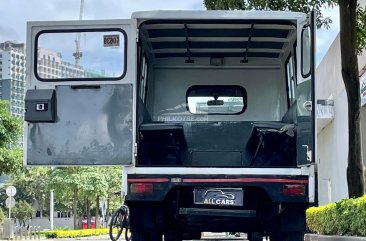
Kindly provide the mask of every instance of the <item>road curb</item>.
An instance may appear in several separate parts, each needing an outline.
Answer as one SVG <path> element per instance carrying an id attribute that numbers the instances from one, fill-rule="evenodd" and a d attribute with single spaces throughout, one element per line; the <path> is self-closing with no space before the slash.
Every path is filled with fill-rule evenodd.
<path id="1" fill-rule="evenodd" d="M 305 236 L 304 240 L 307 241 L 366 241 L 366 237 L 362 237 L 346 236 L 335 236 L 325 235 L 309 234 L 305 234 Z"/>

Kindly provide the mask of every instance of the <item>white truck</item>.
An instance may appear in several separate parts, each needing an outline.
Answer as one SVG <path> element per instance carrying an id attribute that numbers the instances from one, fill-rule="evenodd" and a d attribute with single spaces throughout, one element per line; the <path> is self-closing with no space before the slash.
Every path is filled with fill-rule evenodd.
<path id="1" fill-rule="evenodd" d="M 122 194 L 130 212 L 130 227 L 134 241 L 177 241 L 185 239 L 199 239 L 202 231 L 225 232 L 246 232 L 250 241 L 262 240 L 262 236 L 269 236 L 271 241 L 301 241 L 305 230 L 305 209 L 316 202 L 315 131 L 314 50 L 314 15 L 301 13 L 266 11 L 150 11 L 133 13 L 131 19 L 40 22 L 29 22 L 27 28 L 27 84 L 25 121 L 27 126 L 25 156 L 27 165 L 65 166 L 84 165 L 123 165 Z"/>

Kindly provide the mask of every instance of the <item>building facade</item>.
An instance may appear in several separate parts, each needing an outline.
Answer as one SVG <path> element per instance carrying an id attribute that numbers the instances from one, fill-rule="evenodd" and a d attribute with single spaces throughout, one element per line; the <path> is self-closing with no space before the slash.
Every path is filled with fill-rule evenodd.
<path id="1" fill-rule="evenodd" d="M 39 48 L 38 51 L 37 72 L 41 78 L 47 79 L 70 78 L 83 78 L 85 74 L 85 71 L 82 66 L 77 66 L 68 62 L 62 60 L 62 56 L 61 53 L 51 50 L 44 48 Z"/>
<path id="2" fill-rule="evenodd" d="M 26 65 L 25 50 L 25 45 L 8 41 L 0 44 L 0 98 L 8 100 L 10 103 L 10 110 L 13 115 L 23 118 L 24 116 L 24 108 L 25 86 Z"/>
<path id="3" fill-rule="evenodd" d="M 13 115 L 23 119 L 24 117 L 24 102 L 26 87 L 25 81 L 26 71 L 25 43 L 17 43 L 8 41 L 0 44 L 0 99 L 4 99 L 10 101 L 10 110 Z M 75 78 L 82 77 L 88 73 L 88 72 L 84 70 L 82 66 L 76 66 L 73 64 L 63 61 L 60 53 L 43 48 L 38 49 L 38 63 L 37 70 L 40 77 L 45 79 L 70 78 Z"/>
<path id="4" fill-rule="evenodd" d="M 342 76 L 341 69 L 340 37 L 338 35 L 330 47 L 317 69 L 316 74 L 317 83 L 316 87 L 317 99 L 327 100 L 332 103 L 333 111 L 334 115 L 323 123 L 318 119 L 317 157 L 319 178 L 318 177 L 319 197 L 319 205 L 337 201 L 348 197 L 347 175 L 348 149 L 348 117 L 347 96 Z M 366 150 L 365 146 L 366 142 L 366 128 L 362 128 L 366 125 L 366 112 L 365 99 L 363 99 L 361 105 L 361 112 L 362 151 L 364 166 L 365 164 Z M 365 71 L 366 61 L 366 54 L 358 55 L 358 65 L 360 72 L 360 79 L 366 81 Z"/>

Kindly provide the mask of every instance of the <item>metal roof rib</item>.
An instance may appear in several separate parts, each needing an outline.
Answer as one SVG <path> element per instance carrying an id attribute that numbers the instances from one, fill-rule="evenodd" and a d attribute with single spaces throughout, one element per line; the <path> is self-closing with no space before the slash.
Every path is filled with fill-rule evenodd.
<path id="1" fill-rule="evenodd" d="M 242 60 L 239 62 L 243 63 L 247 63 L 248 61 L 247 59 L 248 55 L 248 51 L 250 47 L 251 41 L 252 35 L 253 37 L 254 23 L 252 23 L 251 26 L 249 35 L 248 40 L 246 47 L 246 51 L 244 52 L 244 56 Z"/>
<path id="2" fill-rule="evenodd" d="M 185 24 L 184 27 L 184 29 L 186 37 L 185 42 L 186 42 L 187 54 L 188 55 L 186 61 L 184 62 L 188 63 L 192 63 L 194 62 L 191 58 L 190 46 L 189 37 L 187 24 Z"/>

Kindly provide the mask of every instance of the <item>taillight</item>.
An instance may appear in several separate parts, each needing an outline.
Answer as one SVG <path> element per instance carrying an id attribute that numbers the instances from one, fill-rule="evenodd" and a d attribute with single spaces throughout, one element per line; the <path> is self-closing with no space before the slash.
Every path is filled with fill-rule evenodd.
<path id="1" fill-rule="evenodd" d="M 305 185 L 284 185 L 283 188 L 283 194 L 286 195 L 305 195 Z"/>
<path id="2" fill-rule="evenodd" d="M 133 183 L 130 185 L 130 189 L 131 193 L 152 193 L 153 191 L 153 184 L 149 183 Z"/>

